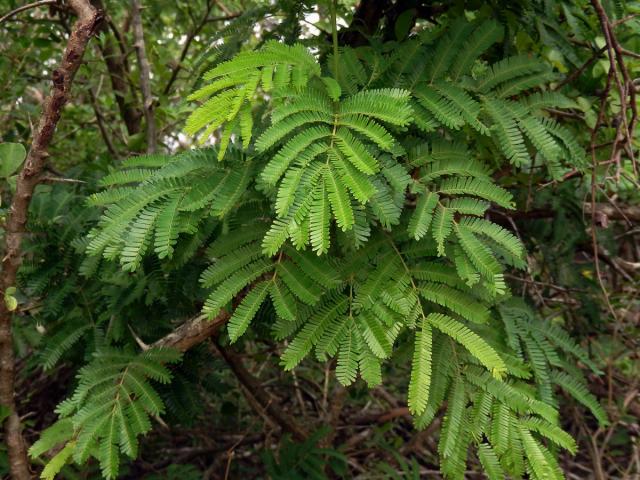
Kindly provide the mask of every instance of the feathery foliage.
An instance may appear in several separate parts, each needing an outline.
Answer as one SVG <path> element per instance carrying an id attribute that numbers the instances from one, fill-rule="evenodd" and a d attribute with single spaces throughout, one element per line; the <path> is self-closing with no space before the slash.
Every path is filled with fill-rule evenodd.
<path id="1" fill-rule="evenodd" d="M 173 282 L 169 289 L 188 290 L 192 302 L 210 321 L 227 311 L 226 335 L 232 344 L 269 330 L 277 341 L 288 340 L 279 361 L 289 371 L 312 356 L 321 361 L 335 358 L 335 376 L 346 387 L 361 378 L 371 387 L 383 382 L 387 365 L 395 363 L 402 344 L 410 346 L 411 358 L 407 381 L 408 404 L 418 429 L 427 427 L 441 408 L 446 410 L 437 450 L 446 478 L 463 478 L 470 453 L 477 456 L 489 478 L 561 478 L 555 447 L 575 452 L 575 443 L 558 423 L 556 384 L 588 408 L 603 425 L 607 416 L 582 380 L 564 367 L 565 356 L 594 367 L 588 356 L 558 325 L 540 321 L 524 303 L 511 299 L 504 273 L 511 267 L 526 268 L 525 247 L 516 235 L 497 222 L 493 212 L 517 207 L 508 184 L 493 178 L 497 167 L 531 168 L 537 158 L 543 161 L 554 178 L 570 168 L 583 168 L 582 153 L 567 131 L 546 116 L 545 107 L 570 108 L 573 102 L 544 88 L 554 77 L 546 64 L 528 56 L 507 57 L 487 65 L 485 54 L 504 36 L 504 28 L 494 20 L 470 22 L 461 17 L 445 29 L 412 36 L 391 48 L 378 44 L 361 48 L 341 47 L 325 57 L 298 43 L 291 45 L 272 40 L 213 65 L 189 100 L 200 102 L 186 122 L 186 132 L 214 145 L 174 154 L 132 157 L 100 180 L 103 190 L 89 197 L 89 206 L 103 208 L 99 221 L 77 246 L 86 256 L 80 271 L 87 277 L 99 274 L 122 286 L 128 274 L 149 282 L 110 301 L 121 313 L 159 282 Z M 64 448 L 49 462 L 44 478 L 51 478 L 66 462 L 97 458 L 105 478 L 116 478 L 121 455 L 137 456 L 139 437 L 151 430 L 151 420 L 165 411 L 155 385 L 172 380 L 167 364 L 180 361 L 176 352 L 147 350 L 139 354 L 104 347 L 80 373 L 75 393 L 57 409 L 61 419 L 30 450 L 35 457 L 64 442 Z M 51 368 L 73 343 L 108 324 L 106 312 L 94 326 L 75 321 L 44 353 L 43 363 Z M 320 449 L 301 458 L 265 456 L 274 478 L 290 473 L 291 460 L 306 475 L 320 453 L 342 461 L 341 455 Z M 107 327 L 116 344 L 126 335 L 126 322 Z M 199 279 L 181 285 L 186 270 Z M 148 292 L 148 303 L 160 300 Z M 311 449 L 317 437 L 302 445 Z"/>
<path id="2" fill-rule="evenodd" d="M 171 379 L 171 375 L 165 364 L 177 362 L 180 358 L 179 353 L 169 350 L 149 350 L 137 356 L 118 351 L 104 351 L 97 353 L 94 361 L 79 371 L 79 383 L 74 395 L 59 405 L 57 411 L 61 419 L 44 433 L 40 440 L 31 447 L 30 454 L 35 457 L 64 442 L 63 455 L 58 454 L 48 465 L 49 470 L 42 476 L 52 478 L 71 459 L 79 464 L 85 463 L 90 456 L 99 460 L 102 474 L 107 479 L 117 478 L 121 453 L 135 459 L 138 451 L 138 437 L 151 429 L 151 418 L 164 413 L 164 404 L 151 382 L 168 383 Z"/>

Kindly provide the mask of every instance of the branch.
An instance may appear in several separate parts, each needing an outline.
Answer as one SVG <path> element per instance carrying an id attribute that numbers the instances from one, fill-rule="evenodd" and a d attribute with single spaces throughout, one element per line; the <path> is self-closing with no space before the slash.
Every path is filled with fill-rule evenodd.
<path id="1" fill-rule="evenodd" d="M 60 65 L 52 74 L 53 83 L 51 92 L 44 104 L 37 130 L 23 167 L 16 182 L 16 189 L 7 217 L 5 228 L 5 250 L 2 262 L 2 272 L 0 280 L 0 295 L 3 299 L 8 288 L 15 285 L 17 272 L 22 260 L 21 242 L 25 230 L 30 202 L 48 156 L 48 150 L 64 105 L 68 102 L 73 79 L 81 63 L 88 42 L 95 32 L 102 19 L 102 13 L 97 10 L 86 0 L 68 0 L 69 5 L 79 17 L 72 30 Z M 4 301 L 0 301 L 0 402 L 9 412 L 4 427 L 4 439 L 8 448 L 11 476 L 17 480 L 31 480 L 20 418 L 17 413 L 14 395 L 15 382 L 14 371 L 14 357 L 12 337 L 12 321 L 13 315 Z"/>
<path id="2" fill-rule="evenodd" d="M 127 79 L 129 75 L 127 66 L 124 60 L 124 56 L 115 51 L 112 40 L 109 35 L 105 35 L 106 37 L 103 44 L 99 44 L 99 48 L 106 65 L 114 95 L 122 118 L 126 126 L 128 134 L 132 135 L 140 131 L 140 120 L 142 116 L 142 112 L 134 105 L 132 101 L 127 100 Z"/>
<path id="3" fill-rule="evenodd" d="M 596 203 L 593 209 L 590 202 L 585 202 L 583 205 L 584 212 L 595 216 L 600 219 L 599 224 L 606 224 L 606 220 L 620 220 L 634 222 L 640 222 L 640 205 L 635 205 L 615 207 L 613 205 L 605 203 Z M 512 212 L 496 210 L 500 214 L 516 219 L 535 219 L 552 218 L 556 215 L 556 211 L 551 207 L 546 208 L 540 208 L 527 211 Z"/>
<path id="4" fill-rule="evenodd" d="M 147 58 L 141 14 L 142 7 L 140 0 L 131 0 L 133 27 L 135 41 L 134 46 L 136 51 L 140 73 L 140 83 L 143 99 L 143 108 L 147 129 L 147 153 L 155 153 L 157 149 L 157 144 L 155 118 L 153 113 L 154 107 L 150 83 L 150 66 Z"/>
<path id="5" fill-rule="evenodd" d="M 443 4 L 434 4 L 430 1 L 410 0 L 397 0 L 385 13 L 386 20 L 383 38 L 386 40 L 396 40 L 396 32 L 395 28 L 398 18 L 406 12 L 410 12 L 410 16 L 407 34 L 412 30 L 418 19 L 425 19 L 432 23 L 437 23 L 436 17 L 447 11 L 451 5 Z"/>
<path id="6" fill-rule="evenodd" d="M 39 178 L 39 183 L 48 184 L 62 183 L 75 184 L 85 184 L 88 182 L 81 180 L 57 176 L 53 175 L 44 175 Z"/>
<path id="7" fill-rule="evenodd" d="M 385 412 L 375 412 L 356 416 L 351 419 L 350 423 L 356 425 L 368 425 L 376 423 L 379 424 L 383 424 L 400 417 L 410 417 L 411 415 L 407 407 L 395 407 Z"/>
<path id="8" fill-rule="evenodd" d="M 104 35 L 104 41 L 96 43 L 106 65 L 111 85 L 120 114 L 126 126 L 128 135 L 133 135 L 139 132 L 143 113 L 137 106 L 136 90 L 131 79 L 129 64 L 127 58 L 127 51 L 125 40 L 111 18 L 107 15 L 104 22 L 99 31 Z M 104 9 L 102 0 L 93 0 L 98 9 Z"/>
<path id="9" fill-rule="evenodd" d="M 347 29 L 340 32 L 340 43 L 356 47 L 369 44 L 369 40 L 378 30 L 382 21 L 385 20 L 384 38 L 388 40 L 395 39 L 395 25 L 398 18 L 406 11 L 412 11 L 410 24 L 412 28 L 418 18 L 425 19 L 435 23 L 434 17 L 448 10 L 449 4 L 433 4 L 427 1 L 413 0 L 400 0 L 394 3 L 389 0 L 361 0 L 357 6 L 351 23 Z"/>
<path id="10" fill-rule="evenodd" d="M 293 435 L 299 440 L 306 440 L 307 432 L 291 418 L 277 407 L 268 393 L 262 389 L 258 380 L 249 373 L 234 354 L 213 342 L 222 357 L 227 363 L 247 392 L 274 422 Z M 213 320 L 208 319 L 204 314 L 188 320 L 174 330 L 151 345 L 152 348 L 174 348 L 184 352 L 217 335 L 218 331 L 229 320 L 230 314 L 223 308 Z M 240 302 L 241 294 L 234 301 L 234 305 Z"/>
<path id="11" fill-rule="evenodd" d="M 9 12 L 0 18 L 0 24 L 7 20 L 13 16 L 23 11 L 41 6 L 47 5 L 51 5 L 56 4 L 58 0 L 42 0 L 24 5 L 13 10 Z"/>
<path id="12" fill-rule="evenodd" d="M 595 216 L 599 224 L 606 226 L 608 220 L 623 220 L 631 224 L 631 223 L 640 222 L 640 205 L 620 206 L 608 203 L 596 203 L 593 209 L 591 203 L 584 203 L 584 210 L 589 213 Z"/>
<path id="13" fill-rule="evenodd" d="M 214 341 L 213 343 L 238 379 L 244 387 L 244 391 L 250 395 L 250 403 L 257 404 L 268 417 L 299 440 L 306 440 L 308 436 L 307 432 L 277 406 L 269 394 L 262 389 L 259 381 L 248 372 L 236 355 L 220 346 Z M 225 325 L 231 316 L 225 309 L 221 309 L 217 316 L 211 320 L 205 315 L 199 315 L 188 320 L 168 334 L 152 344 L 150 348 L 174 348 L 184 352 L 198 345 L 206 340 L 216 336 L 221 327 Z M 232 303 L 233 309 L 240 303 L 246 294 L 246 290 L 237 294 Z"/>
<path id="14" fill-rule="evenodd" d="M 231 316 L 225 309 L 221 309 L 216 317 L 210 319 L 205 315 L 199 315 L 186 321 L 171 332 L 152 344 L 151 347 L 156 348 L 174 348 L 184 352 L 198 345 L 208 339 L 216 335 L 221 327 L 227 323 Z M 247 288 L 236 295 L 232 302 L 232 309 L 236 308 L 247 294 Z"/>
<path id="15" fill-rule="evenodd" d="M 188 320 L 167 335 L 152 344 L 152 347 L 174 348 L 184 352 L 203 342 L 209 338 L 217 334 L 219 329 L 229 320 L 230 314 L 225 310 L 221 310 L 219 314 L 212 320 L 208 319 L 206 315 L 200 315 Z"/>
<path id="16" fill-rule="evenodd" d="M 244 387 L 244 391 L 253 398 L 270 418 L 284 430 L 289 431 L 298 441 L 305 441 L 308 437 L 308 433 L 291 417 L 283 411 L 279 407 L 269 393 L 262 388 L 260 381 L 251 374 L 244 366 L 239 356 L 238 356 L 231 351 L 214 342 L 215 347 L 240 382 Z"/>
<path id="17" fill-rule="evenodd" d="M 622 122 L 618 125 L 612 148 L 611 158 L 616 160 L 617 167 L 616 178 L 618 178 L 622 170 L 620 163 L 619 143 L 624 142 L 622 149 L 627 151 L 632 163 L 633 171 L 636 176 L 640 175 L 633 152 L 633 142 L 638 115 L 636 95 L 634 82 L 630 75 L 624 60 L 624 52 L 617 39 L 612 25 L 604 9 L 598 0 L 591 0 L 592 5 L 598 17 L 605 39 L 610 66 L 606 92 L 610 87 L 611 79 L 615 80 L 619 96 L 620 108 L 620 118 Z M 592 144 L 593 146 L 597 129 L 595 127 L 592 132 Z M 627 109 L 631 110 L 631 119 L 627 118 Z M 606 98 L 605 94 L 602 98 L 603 107 Z M 629 100 L 627 104 L 627 95 Z"/>
<path id="18" fill-rule="evenodd" d="M 604 46 L 599 49 L 593 52 L 592 56 L 579 68 L 575 70 L 563 80 L 557 84 L 553 90 L 559 91 L 563 86 L 571 83 L 583 74 L 585 70 L 591 66 L 594 62 L 600 58 L 600 56 L 606 52 L 607 48 L 608 47 Z"/>

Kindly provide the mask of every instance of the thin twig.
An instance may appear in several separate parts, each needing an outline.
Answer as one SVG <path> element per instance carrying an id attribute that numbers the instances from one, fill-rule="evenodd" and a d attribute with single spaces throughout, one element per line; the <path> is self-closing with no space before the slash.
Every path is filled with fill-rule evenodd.
<path id="1" fill-rule="evenodd" d="M 612 23 L 612 27 L 614 27 L 614 28 L 631 20 L 637 17 L 640 14 L 634 13 L 616 21 Z"/>
<path id="2" fill-rule="evenodd" d="M 49 5 L 57 4 L 57 0 L 41 0 L 35 2 L 24 5 L 13 10 L 9 12 L 0 18 L 0 24 L 17 14 L 24 11 L 42 6 Z"/>
<path id="3" fill-rule="evenodd" d="M 545 287 L 562 292 L 586 292 L 589 290 L 583 289 L 562 287 L 551 283 L 538 281 L 524 278 L 517 276 L 509 274 L 504 274 L 504 277 L 528 284 L 537 285 Z"/>
<path id="4" fill-rule="evenodd" d="M 41 177 L 40 178 L 40 183 L 52 184 L 55 183 L 81 184 L 85 184 L 88 182 L 81 180 L 63 177 L 60 177 L 52 175 L 46 175 Z"/>
<path id="5" fill-rule="evenodd" d="M 562 81 L 555 86 L 554 90 L 560 90 L 564 86 L 571 83 L 582 75 L 586 69 L 590 67 L 606 50 L 608 47 L 604 46 L 599 49 L 595 51 L 592 55 L 581 67 L 574 71 Z"/>
<path id="6" fill-rule="evenodd" d="M 187 55 L 189 49 L 193 41 L 207 23 L 215 21 L 225 21 L 237 18 L 242 14 L 238 13 L 230 14 L 229 15 L 210 18 L 209 16 L 212 6 L 208 1 L 206 10 L 200 22 L 189 33 L 181 51 L 178 60 L 172 69 L 171 76 L 164 89 L 162 94 L 166 95 L 170 92 L 173 85 L 177 78 L 178 74 L 184 65 L 184 61 Z"/>

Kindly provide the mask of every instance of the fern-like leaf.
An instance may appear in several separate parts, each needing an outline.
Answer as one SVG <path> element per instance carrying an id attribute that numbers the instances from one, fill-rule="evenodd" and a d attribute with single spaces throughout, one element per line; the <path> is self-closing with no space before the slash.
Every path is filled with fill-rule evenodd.
<path id="1" fill-rule="evenodd" d="M 506 373 L 506 366 L 499 354 L 477 334 L 461 323 L 448 316 L 440 314 L 430 314 L 428 317 L 429 322 L 439 330 L 451 337 L 462 345 L 484 365 L 495 377 L 500 378 Z"/>
<path id="2" fill-rule="evenodd" d="M 432 367 L 431 361 L 432 353 L 432 332 L 431 325 L 425 316 L 419 326 L 420 330 L 415 333 L 415 342 L 408 396 L 408 403 L 410 411 L 415 415 L 419 415 L 424 412 L 428 402 Z"/>
<path id="3" fill-rule="evenodd" d="M 232 343 L 244 334 L 254 316 L 266 297 L 269 287 L 268 282 L 261 282 L 252 289 L 242 301 L 235 310 L 228 323 L 228 332 Z"/>

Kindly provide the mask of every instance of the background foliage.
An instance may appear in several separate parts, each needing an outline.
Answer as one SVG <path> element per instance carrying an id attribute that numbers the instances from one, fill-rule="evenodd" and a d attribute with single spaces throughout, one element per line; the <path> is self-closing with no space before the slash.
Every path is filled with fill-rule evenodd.
<path id="1" fill-rule="evenodd" d="M 482 325 L 473 325 L 490 349 L 506 342 L 514 353 L 507 366 L 492 363 L 486 349 L 476 357 L 499 378 L 507 368 L 514 381 L 529 368 L 533 378 L 526 393 L 558 408 L 561 427 L 577 441 L 535 418 L 525 418 L 527 429 L 558 455 L 565 477 L 632 478 L 638 474 L 638 136 L 620 137 L 633 106 L 623 103 L 595 2 L 349 2 L 338 3 L 340 65 L 332 64 L 331 4 L 297 1 L 144 2 L 143 21 L 160 151 L 173 156 L 141 156 L 148 149 L 130 9 L 118 2 L 97 3 L 108 15 L 102 31 L 90 44 L 51 149 L 47 175 L 30 207 L 29 234 L 16 291 L 7 292 L 18 313 L 13 339 L 18 353 L 18 410 L 22 413 L 35 468 L 46 476 L 73 457 L 79 464 L 63 466 L 62 478 L 416 478 L 464 472 L 471 478 L 483 471 L 502 479 L 496 455 L 513 452 L 514 407 L 518 414 L 548 412 L 543 405 L 500 391 L 501 383 L 478 366 L 464 377 L 444 373 L 450 348 L 433 349 L 434 370 L 430 402 L 447 394 L 447 406 L 427 402 L 424 386 L 409 387 L 415 343 L 446 333 L 475 353 L 483 347 L 443 318 L 431 317 L 434 333 L 426 322 L 389 340 L 384 330 L 402 324 L 393 317 L 386 326 L 363 314 L 368 330 L 348 336 L 370 357 L 349 361 L 347 347 L 327 341 L 311 350 L 294 332 L 301 325 L 286 320 L 313 321 L 310 307 L 322 296 L 326 313 L 343 299 L 335 285 L 366 293 L 355 300 L 362 312 L 382 290 L 367 282 L 370 271 L 400 285 L 396 293 L 409 304 L 421 289 L 422 301 L 463 321 L 487 315 L 494 302 L 507 338 L 496 338 Z M 2 208 L 11 197 L 21 144 L 27 145 L 74 18 L 63 2 L 28 10 L 0 23 Z M 292 61 L 300 66 L 292 86 L 274 76 L 274 97 L 286 100 L 271 112 L 268 98 L 247 94 L 238 106 L 238 124 L 228 114 L 232 106 L 209 84 L 226 74 L 214 68 L 242 52 L 267 51 L 276 39 L 309 47 L 320 63 L 301 49 Z M 281 147 L 286 134 L 310 122 L 329 123 L 364 106 L 377 114 L 393 141 L 372 140 L 354 151 L 355 130 L 329 128 L 332 152 L 328 168 L 290 166 Z M 175 352 L 145 350 L 199 310 L 212 317 L 233 299 L 236 313 L 217 341 L 206 342 L 179 357 Z M 632 82 L 640 74 L 637 2 L 602 2 Z M 465 282 L 449 280 L 472 230 L 489 232 L 487 240 L 508 267 L 502 278 L 489 258 L 475 259 L 487 268 L 481 284 L 472 267 Z M 275 265 L 263 252 L 277 253 L 288 235 L 293 243 L 306 243 L 290 230 L 283 236 L 276 230 L 300 211 L 295 220 L 310 223 L 309 252 L 298 253 L 290 245 Z M 402 272 L 423 251 L 402 250 L 416 240 L 435 259 L 445 253 L 453 262 L 412 276 Z M 489 396 L 506 401 L 489 407 L 497 429 L 475 432 L 450 418 L 482 418 Z M 466 467 L 449 460 L 455 458 L 456 438 L 468 436 L 478 445 Z M 312 191 L 309 213 L 296 204 L 307 192 L 287 189 L 287 178 L 298 174 Z M 377 190 L 387 189 L 373 209 L 360 208 L 358 200 L 372 197 L 361 174 L 375 176 Z M 313 90 L 306 101 L 287 103 L 287 89 L 309 80 Z M 473 195 L 434 209 L 431 190 Z M 369 233 L 368 225 L 401 223 L 391 234 Z M 400 148 L 406 150 L 413 171 L 395 169 Z M 339 253 L 333 265 L 322 264 L 310 251 Z M 191 200 L 174 225 L 161 212 L 176 212 L 185 197 Z M 199 137 L 216 148 L 186 153 Z M 464 233 L 449 237 L 455 208 Z M 347 281 L 340 276 L 350 268 L 367 274 Z M 479 215 L 495 223 L 493 228 L 459 214 Z M 398 245 L 400 260 L 390 261 L 389 245 Z M 364 86 L 379 89 L 377 96 L 356 94 Z M 355 165 L 349 181 L 337 165 Z M 506 303 L 495 300 L 508 288 L 514 297 Z M 315 105 L 315 118 L 295 113 Z M 247 87 L 253 80 L 242 73 L 235 81 Z M 517 452 L 506 463 L 514 472 L 518 467 Z M 253 138 L 251 155 L 239 151 Z M 475 179 L 456 186 L 458 175 Z M 273 222 L 249 222 L 259 215 Z M 337 114 L 331 101 L 341 96 Z"/>

